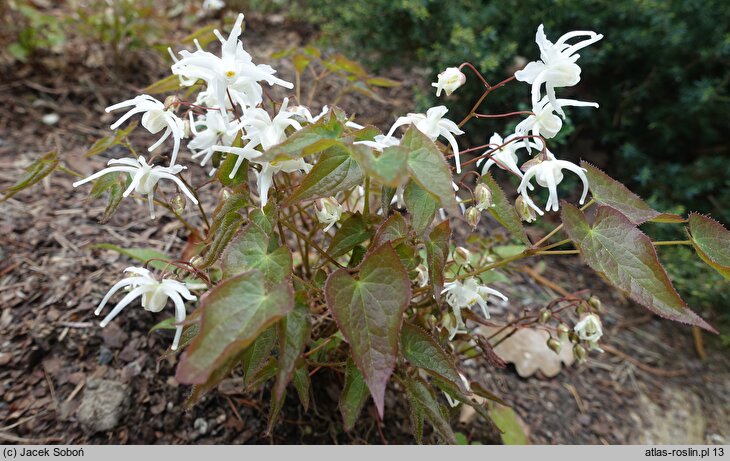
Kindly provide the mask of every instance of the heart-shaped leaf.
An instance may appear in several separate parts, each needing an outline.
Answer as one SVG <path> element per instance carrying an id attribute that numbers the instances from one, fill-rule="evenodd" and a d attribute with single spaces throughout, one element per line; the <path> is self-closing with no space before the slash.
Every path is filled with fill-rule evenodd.
<path id="1" fill-rule="evenodd" d="M 365 380 L 381 417 L 383 416 L 385 388 L 396 364 L 398 349 L 398 338 L 404 312 L 410 299 L 411 290 L 407 273 L 398 256 L 389 244 L 385 244 L 366 256 L 355 278 L 345 269 L 339 269 L 330 275 L 325 286 L 326 302 L 346 340 L 349 342 L 354 360 Z"/>
<path id="2" fill-rule="evenodd" d="M 290 136 L 283 142 L 269 149 L 261 156 L 256 159 L 259 162 L 266 162 L 292 160 L 323 151 L 335 145 L 340 144 L 338 140 L 343 130 L 343 124 L 337 117 L 333 109 L 328 114 L 321 118 L 318 122 L 308 125 Z"/>
<path id="3" fill-rule="evenodd" d="M 291 196 L 286 199 L 282 206 L 288 206 L 303 200 L 334 196 L 337 192 L 349 189 L 362 183 L 363 173 L 358 163 L 353 159 L 345 146 L 339 145 L 330 148 L 320 156 L 319 160 L 308 174 L 303 178 L 301 183 Z"/>
<path id="4" fill-rule="evenodd" d="M 408 323 L 404 323 L 401 333 L 400 340 L 403 356 L 413 365 L 428 371 L 446 380 L 462 392 L 469 393 L 462 380 L 452 358 L 441 347 L 426 331 L 419 327 Z"/>
<path id="5" fill-rule="evenodd" d="M 292 312 L 291 312 L 278 323 L 279 335 L 279 359 L 276 383 L 274 389 L 274 393 L 277 399 L 282 399 L 287 386 L 293 375 L 297 362 L 301 356 L 310 338 L 310 332 L 311 328 L 309 314 L 305 305 L 297 304 Z"/>
<path id="6" fill-rule="evenodd" d="M 251 271 L 222 281 L 203 297 L 198 308 L 202 314 L 200 332 L 182 356 L 176 374 L 178 381 L 189 384 L 203 384 L 213 371 L 251 344 L 261 332 L 292 310 L 294 304 L 293 289 L 288 281 L 267 288 L 264 276 L 260 271 Z"/>
<path id="7" fill-rule="evenodd" d="M 407 174 L 407 167 L 408 151 L 400 146 L 387 147 L 380 153 L 364 145 L 352 145 L 352 154 L 368 175 L 372 177 L 382 184 L 391 187 L 396 187 L 400 185 Z"/>
<path id="8" fill-rule="evenodd" d="M 274 234 L 268 234 L 251 222 L 228 246 L 222 256 L 223 279 L 255 269 L 261 271 L 265 276 L 267 280 L 273 283 L 279 283 L 289 276 L 292 266 L 292 256 L 287 246 L 279 246 L 272 249 L 272 243 L 278 244 L 278 237 Z"/>
<path id="9" fill-rule="evenodd" d="M 350 431 L 354 426 L 362 409 L 367 401 L 368 394 L 368 388 L 364 380 L 362 375 L 354 363 L 351 358 L 347 362 L 345 376 L 345 382 L 338 405 L 343 418 L 344 427 L 345 431 Z"/>
<path id="10" fill-rule="evenodd" d="M 363 216 L 359 213 L 355 213 L 342 223 L 341 227 L 337 231 L 333 237 L 327 250 L 328 253 L 334 258 L 341 256 L 351 250 L 357 245 L 367 240 L 372 236 L 372 232 L 367 225 Z"/>
<path id="11" fill-rule="evenodd" d="M 441 293 L 445 283 L 444 271 L 449 251 L 449 243 L 451 235 L 451 230 L 448 220 L 447 220 L 434 227 L 425 243 L 427 255 L 428 271 L 432 286 L 435 299 L 440 303 Z"/>
<path id="12" fill-rule="evenodd" d="M 414 229 L 419 235 L 423 234 L 433 221 L 436 212 L 438 208 L 438 199 L 433 195 L 420 186 L 414 181 L 409 181 L 405 186 L 403 195 L 405 204 L 410 216 L 412 225 Z"/>
<path id="13" fill-rule="evenodd" d="M 612 207 L 604 206 L 599 207 L 594 224 L 590 225 L 581 211 L 572 205 L 563 201 L 561 215 L 564 226 L 570 238 L 583 255 L 588 265 L 612 284 L 627 293 L 632 299 L 658 315 L 673 320 L 701 327 L 715 333 L 713 328 L 690 309 L 675 290 L 665 270 L 658 260 L 656 251 L 650 239 L 635 226 L 628 218 Z"/>

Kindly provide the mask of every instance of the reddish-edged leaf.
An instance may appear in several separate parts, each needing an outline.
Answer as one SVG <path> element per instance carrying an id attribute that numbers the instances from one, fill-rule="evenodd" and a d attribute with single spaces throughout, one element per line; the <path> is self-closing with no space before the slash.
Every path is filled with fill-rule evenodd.
<path id="1" fill-rule="evenodd" d="M 385 388 L 396 363 L 398 352 L 398 338 L 404 312 L 410 299 L 411 290 L 407 273 L 398 256 L 388 243 L 367 255 L 354 277 L 345 269 L 339 269 L 330 275 L 325 286 L 326 302 L 345 338 L 350 344 L 354 361 L 363 375 L 381 417 L 383 416 Z"/>
<path id="2" fill-rule="evenodd" d="M 258 336 L 245 350 L 241 356 L 241 360 L 243 372 L 243 383 L 245 387 L 249 387 L 256 378 L 257 374 L 264 368 L 269 360 L 277 338 L 277 332 L 275 327 L 271 326 L 263 331 Z"/>
<path id="3" fill-rule="evenodd" d="M 343 130 L 343 123 L 339 121 L 335 112 L 332 109 L 328 114 L 321 118 L 318 122 L 306 126 L 289 137 L 283 142 L 270 148 L 261 156 L 256 159 L 257 162 L 263 162 L 282 161 L 296 159 L 326 150 L 334 145 L 341 144 L 338 140 Z"/>
<path id="4" fill-rule="evenodd" d="M 443 289 L 445 280 L 444 275 L 444 271 L 449 251 L 449 242 L 451 235 L 451 230 L 448 220 L 447 220 L 434 227 L 425 243 L 427 255 L 428 271 L 432 286 L 435 299 L 440 303 L 441 292 Z"/>
<path id="5" fill-rule="evenodd" d="M 222 263 L 223 277 L 227 278 L 254 269 L 261 271 L 265 276 L 267 280 L 273 283 L 279 283 L 290 275 L 292 267 L 292 255 L 287 246 L 278 246 L 278 237 L 274 234 L 267 234 L 252 222 L 228 245 L 222 255 Z"/>
<path id="6" fill-rule="evenodd" d="M 2 189 L 4 196 L 0 198 L 0 203 L 12 197 L 19 192 L 34 185 L 54 171 L 60 163 L 56 152 L 49 152 L 33 162 L 26 168 L 24 173 L 16 183 L 8 188 Z"/>
<path id="7" fill-rule="evenodd" d="M 419 378 L 406 377 L 405 382 L 406 391 L 412 410 L 418 419 L 426 418 L 436 431 L 447 443 L 456 444 L 456 439 L 450 424 L 447 410 L 437 400 L 433 390 L 429 384 Z"/>
<path id="8" fill-rule="evenodd" d="M 433 195 L 444 209 L 454 216 L 461 216 L 455 197 L 452 181 L 452 175 L 451 170 L 438 147 L 424 134 L 412 126 L 405 133 L 400 144 L 408 153 L 408 168 L 411 178 L 417 182 L 421 187 Z"/>
<path id="9" fill-rule="evenodd" d="M 387 219 L 378 229 L 373 239 L 371 247 L 378 247 L 387 242 L 393 242 L 392 245 L 397 245 L 401 241 L 408 236 L 408 224 L 401 214 L 396 212 Z"/>
<path id="10" fill-rule="evenodd" d="M 594 224 L 590 225 L 581 211 L 572 205 L 562 202 L 562 221 L 570 238 L 583 255 L 588 265 L 615 286 L 626 292 L 632 299 L 658 315 L 673 320 L 701 327 L 710 331 L 715 331 L 712 327 L 690 309 L 675 290 L 664 268 L 659 262 L 655 248 L 650 239 L 635 226 L 628 218 L 612 207 L 604 206 L 599 207 Z"/>
<path id="11" fill-rule="evenodd" d="M 420 327 L 405 322 L 401 331 L 400 342 L 402 352 L 406 359 L 413 365 L 428 371 L 444 379 L 461 391 L 465 393 L 469 392 L 462 380 L 451 356 L 443 350 L 433 337 Z"/>
<path id="12" fill-rule="evenodd" d="M 417 234 L 421 235 L 432 223 L 439 204 L 438 200 L 435 196 L 424 189 L 411 179 L 406 185 L 404 189 L 403 196 L 406 208 L 409 213 L 412 226 Z"/>
<path id="13" fill-rule="evenodd" d="M 400 185 L 407 174 L 407 161 L 408 157 L 407 150 L 399 146 L 395 146 L 387 147 L 381 152 L 364 145 L 352 145 L 352 155 L 358 162 L 366 172 L 370 176 L 385 186 L 396 187 Z"/>
<path id="14" fill-rule="evenodd" d="M 344 254 L 351 250 L 357 245 L 367 240 L 372 236 L 372 232 L 367 225 L 362 215 L 359 212 L 354 214 L 344 221 L 333 237 L 327 250 L 330 255 L 335 258 Z"/>
<path id="15" fill-rule="evenodd" d="M 343 418 L 344 427 L 345 431 L 349 431 L 354 427 L 359 415 L 367 400 L 369 394 L 367 386 L 362 375 L 350 357 L 347 362 L 345 376 L 345 383 L 339 401 L 338 405 Z"/>
<path id="16" fill-rule="evenodd" d="M 586 169 L 586 174 L 588 178 L 591 192 L 593 199 L 600 204 L 609 206 L 618 210 L 634 224 L 638 225 L 647 221 L 664 222 L 685 222 L 681 216 L 671 214 L 661 213 L 651 208 L 647 203 L 621 183 L 615 180 L 598 168 L 587 162 L 582 161 L 581 166 Z"/>
<path id="17" fill-rule="evenodd" d="M 318 161 L 309 173 L 303 178 L 301 183 L 285 201 L 282 206 L 288 206 L 303 200 L 333 196 L 338 192 L 349 189 L 362 183 L 363 177 L 363 172 L 358 163 L 351 156 L 347 148 L 343 145 L 337 145 L 330 148 L 321 155 Z"/>
<path id="18" fill-rule="evenodd" d="M 301 356 L 310 337 L 310 332 L 311 328 L 309 314 L 307 308 L 302 305 L 296 305 L 294 310 L 285 317 L 278 323 L 279 335 L 279 354 L 277 378 L 274 390 L 277 399 L 283 399 L 286 387 L 291 380 L 298 360 Z"/>
<path id="19" fill-rule="evenodd" d="M 294 302 L 292 287 L 289 282 L 267 287 L 262 272 L 252 271 L 222 281 L 202 298 L 198 309 L 202 311 L 201 331 L 182 356 L 176 375 L 179 382 L 191 384 L 203 384 L 213 371 L 251 344 L 261 332 L 292 310 Z"/>
<path id="20" fill-rule="evenodd" d="M 521 220 L 514 206 L 509 201 L 502 189 L 492 177 L 490 173 L 487 173 L 481 177 L 483 182 L 486 185 L 492 194 L 493 206 L 488 208 L 488 210 L 500 224 L 504 227 L 515 237 L 527 245 L 532 245 L 526 233 Z"/>
<path id="21" fill-rule="evenodd" d="M 720 223 L 708 217 L 695 213 L 691 213 L 689 217 L 689 228 L 692 243 L 700 258 L 722 275 L 727 279 L 730 279 L 730 232 Z"/>

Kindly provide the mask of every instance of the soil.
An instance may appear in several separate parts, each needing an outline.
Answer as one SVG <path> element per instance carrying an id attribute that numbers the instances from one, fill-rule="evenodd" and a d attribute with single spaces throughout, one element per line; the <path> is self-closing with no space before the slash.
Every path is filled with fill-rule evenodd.
<path id="1" fill-rule="evenodd" d="M 279 424 L 266 436 L 269 390 L 243 395 L 234 381 L 227 381 L 190 410 L 183 405 L 191 389 L 174 381 L 175 356 L 159 360 L 171 337 L 148 332 L 158 319 L 140 309 L 129 309 L 106 329 L 99 329 L 93 308 L 131 260 L 114 252 L 93 247 L 99 243 L 113 243 L 124 248 L 151 247 L 171 255 L 180 254 L 185 245 L 186 231 L 165 213 L 152 226 L 143 204 L 126 203 L 107 225 L 97 223 L 105 204 L 86 198 L 88 190 L 72 189 L 73 176 L 58 172 L 0 205 L 0 422 L 0 441 L 12 443 L 121 443 L 144 444 L 213 443 L 307 443 L 413 443 L 407 409 L 397 388 L 389 389 L 384 423 L 378 422 L 371 404 L 352 432 L 343 432 L 337 402 L 342 377 L 325 372 L 314 374 L 312 404 L 306 413 L 290 391 Z M 578 258 L 567 258 L 557 266 L 551 265 L 551 280 L 560 286 L 588 288 L 603 301 L 606 353 L 592 353 L 586 364 L 569 366 L 552 379 L 537 375 L 522 379 L 511 365 L 503 369 L 473 361 L 464 371 L 514 407 L 533 443 L 557 444 L 694 443 L 730 443 L 730 357 L 705 335 L 705 360 L 699 359 L 691 328 L 655 317 L 627 300 L 585 269 Z M 12 185 L 32 161 L 49 150 L 57 150 L 65 165 L 84 174 L 99 170 L 107 159 L 121 154 L 116 150 L 88 160 L 83 156 L 94 140 L 107 135 L 112 116 L 103 115 L 104 106 L 131 97 L 140 88 L 162 76 L 166 67 L 158 55 L 138 53 L 135 72 L 114 72 L 104 66 L 75 65 L 72 56 L 63 64 L 48 62 L 2 69 L 0 76 L 0 189 Z M 248 16 L 247 45 L 258 58 L 285 47 L 306 42 L 311 31 L 277 18 Z M 406 82 L 403 88 L 387 93 L 389 104 L 372 103 L 357 95 L 343 108 L 367 107 L 358 118 L 385 127 L 395 113 L 408 112 L 409 88 L 424 77 L 411 70 L 396 69 L 386 76 Z M 523 272 L 513 272 L 511 284 L 497 287 L 523 304 L 509 306 L 498 316 L 509 318 L 526 309 L 539 309 L 558 295 Z M 499 434 L 490 423 L 478 418 L 457 425 L 471 442 L 500 443 Z M 49 126 L 40 121 L 48 112 L 60 115 L 59 121 Z M 204 171 L 194 172 L 193 182 L 204 182 Z M 281 75 L 292 74 L 286 66 L 277 66 Z M 185 211 L 195 221 L 195 209 Z M 438 442 L 432 434 L 425 441 Z"/>

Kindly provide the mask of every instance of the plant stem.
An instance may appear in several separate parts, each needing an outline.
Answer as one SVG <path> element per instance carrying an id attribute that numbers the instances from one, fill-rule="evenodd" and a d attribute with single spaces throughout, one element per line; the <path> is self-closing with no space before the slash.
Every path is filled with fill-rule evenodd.
<path id="1" fill-rule="evenodd" d="M 692 241 L 690 240 L 683 240 L 681 241 L 660 241 L 654 242 L 652 243 L 656 246 L 661 246 L 680 245 L 692 245 Z"/>
<path id="2" fill-rule="evenodd" d="M 310 245 L 329 261 L 335 265 L 339 268 L 343 268 L 344 267 L 313 241 L 308 241 Z M 293 225 L 285 221 L 280 221 L 283 225 L 296 234 L 301 238 L 305 239 L 307 241 L 305 236 Z"/>
<path id="3" fill-rule="evenodd" d="M 364 185 L 364 197 L 363 216 L 368 217 L 370 213 L 370 177 L 366 175 Z"/>
<path id="4" fill-rule="evenodd" d="M 556 250 L 554 251 L 538 251 L 533 254 L 538 255 L 566 255 L 579 254 L 579 250 Z"/>

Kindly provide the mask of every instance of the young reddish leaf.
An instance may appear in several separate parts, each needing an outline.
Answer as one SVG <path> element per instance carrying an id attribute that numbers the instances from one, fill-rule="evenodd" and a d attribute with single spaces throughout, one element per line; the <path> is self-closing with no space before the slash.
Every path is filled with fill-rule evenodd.
<path id="1" fill-rule="evenodd" d="M 355 278 L 345 269 L 339 269 L 330 275 L 325 286 L 325 295 L 327 304 L 345 338 L 350 344 L 354 360 L 363 375 L 381 417 L 384 410 L 384 396 L 387 383 L 396 363 L 398 352 L 398 338 L 404 312 L 410 299 L 411 291 L 408 276 L 398 256 L 389 244 L 385 244 L 365 257 Z"/>
<path id="2" fill-rule="evenodd" d="M 668 222 L 684 222 L 683 218 L 677 215 L 660 213 L 651 208 L 647 203 L 621 183 L 613 179 L 601 170 L 588 162 L 582 161 L 581 166 L 587 170 L 586 174 L 588 178 L 591 192 L 593 199 L 600 204 L 609 206 L 618 210 L 630 220 L 633 224 L 638 225 L 647 221 Z"/>
<path id="3" fill-rule="evenodd" d="M 233 211 L 226 214 L 221 221 L 221 223 L 211 242 L 208 246 L 205 254 L 197 267 L 204 269 L 209 267 L 216 263 L 227 246 L 236 234 L 243 222 L 243 219 L 237 211 Z"/>
<path id="4" fill-rule="evenodd" d="M 251 344 L 262 331 L 290 312 L 294 305 L 293 291 L 289 282 L 284 282 L 267 289 L 263 273 L 256 271 L 251 271 L 220 282 L 201 299 L 199 309 L 202 313 L 200 332 L 182 357 L 176 373 L 179 382 L 191 384 L 203 384 L 213 371 Z"/>
<path id="5" fill-rule="evenodd" d="M 1 203 L 17 194 L 17 193 L 34 185 L 54 171 L 60 162 L 57 156 L 56 152 L 49 152 L 29 165 L 25 170 L 25 172 L 21 177 L 14 185 L 1 190 L 5 195 L 0 200 Z"/>
<path id="6" fill-rule="evenodd" d="M 345 376 L 345 383 L 339 401 L 338 405 L 343 418 L 344 430 L 349 431 L 353 428 L 366 401 L 369 394 L 367 386 L 362 375 L 350 357 L 347 362 Z"/>
<path id="7" fill-rule="evenodd" d="M 359 165 L 351 156 L 347 148 L 341 144 L 330 148 L 322 154 L 310 172 L 303 178 L 301 183 L 288 198 L 284 201 L 283 206 L 289 206 L 303 200 L 334 196 L 337 192 L 349 189 L 362 183 L 363 173 Z"/>
<path id="8" fill-rule="evenodd" d="M 249 205 L 248 194 L 238 192 L 233 194 L 224 201 L 221 201 L 212 214 L 213 218 L 207 235 L 214 235 L 223 224 L 224 217 L 230 213 L 239 211 Z"/>
<path id="9" fill-rule="evenodd" d="M 291 312 L 278 323 L 279 337 L 279 355 L 277 377 L 274 389 L 274 393 L 277 399 L 283 399 L 286 387 L 291 380 L 297 363 L 303 352 L 310 337 L 311 328 L 309 314 L 306 306 L 300 305 L 296 305 L 293 311 Z"/>
<path id="10" fill-rule="evenodd" d="M 336 232 L 331 241 L 327 252 L 334 258 L 342 255 L 353 249 L 357 245 L 367 240 L 372 236 L 372 232 L 368 227 L 362 215 L 358 212 L 343 222 L 342 226 Z"/>
<path id="11" fill-rule="evenodd" d="M 452 181 L 452 175 L 451 170 L 441 152 L 433 142 L 416 128 L 412 126 L 406 132 L 402 139 L 400 146 L 408 152 L 408 168 L 411 178 L 438 199 L 442 207 L 451 214 L 455 216 L 461 216 L 455 197 Z"/>
<path id="12" fill-rule="evenodd" d="M 136 119 L 128 123 L 127 128 L 116 130 L 113 137 L 111 136 L 107 136 L 96 141 L 94 143 L 84 156 L 88 158 L 102 153 L 112 147 L 121 143 L 123 139 L 127 136 L 137 127 L 139 122 Z"/>
<path id="13" fill-rule="evenodd" d="M 433 221 L 436 212 L 438 208 L 438 199 L 430 193 L 421 187 L 414 181 L 411 180 L 407 183 L 403 194 L 403 198 L 407 209 L 410 215 L 412 225 L 417 234 L 422 235 Z"/>
<path id="14" fill-rule="evenodd" d="M 402 82 L 381 77 L 374 77 L 367 79 L 366 84 L 374 86 L 387 88 L 398 87 L 402 85 Z"/>
<path id="15" fill-rule="evenodd" d="M 295 369 L 292 380 L 300 400 L 305 412 L 308 411 L 310 399 L 310 394 L 311 380 L 306 363 L 303 363 Z"/>
<path id="16" fill-rule="evenodd" d="M 447 443 L 456 444 L 456 439 L 448 419 L 448 415 L 443 406 L 439 404 L 431 387 L 425 382 L 419 378 L 406 377 L 405 382 L 407 395 L 409 399 L 411 406 L 414 407 L 413 412 L 429 421 L 436 431 Z"/>
<path id="17" fill-rule="evenodd" d="M 123 193 L 131 182 L 130 176 L 125 173 L 118 173 L 117 175 L 111 174 L 105 175 L 96 182 L 92 188 L 90 195 L 93 196 L 97 194 L 101 194 L 104 190 L 108 191 L 108 196 L 107 205 L 102 216 L 98 221 L 103 224 L 108 222 L 117 210 L 123 199 Z M 100 184 L 105 178 L 109 178 L 112 184 Z M 97 188 L 97 183 L 100 186 Z"/>
<path id="18" fill-rule="evenodd" d="M 333 108 L 330 112 L 317 122 L 306 126 L 290 136 L 283 142 L 270 148 L 261 156 L 256 159 L 257 162 L 266 162 L 292 160 L 326 150 L 334 145 L 341 144 L 338 140 L 343 130 L 343 124 L 338 119 Z"/>
<path id="19" fill-rule="evenodd" d="M 292 256 L 290 250 L 285 246 L 272 247 L 271 243 L 277 244 L 278 237 L 274 234 L 267 234 L 252 222 L 242 230 L 226 248 L 222 255 L 221 261 L 224 279 L 254 269 L 261 271 L 270 283 L 279 283 L 290 275 L 292 268 Z"/>
<path id="20" fill-rule="evenodd" d="M 428 271 L 432 286 L 435 299 L 440 303 L 441 293 L 443 289 L 445 280 L 444 275 L 444 271 L 449 251 L 449 243 L 451 235 L 451 230 L 448 220 L 447 220 L 434 227 L 425 243 L 427 255 Z"/>
<path id="21" fill-rule="evenodd" d="M 403 355 L 411 364 L 415 366 L 431 372 L 447 381 L 462 392 L 469 393 L 462 380 L 452 358 L 441 347 L 426 331 L 419 327 L 405 322 L 401 331 L 400 342 Z"/>
<path id="22" fill-rule="evenodd" d="M 352 155 L 367 173 L 370 176 L 385 186 L 396 187 L 402 182 L 407 173 L 407 162 L 408 156 L 406 150 L 399 146 L 386 147 L 383 151 L 378 153 L 376 150 L 364 145 L 352 145 Z"/>
<path id="23" fill-rule="evenodd" d="M 592 226 L 586 220 L 582 212 L 571 204 L 562 202 L 562 220 L 568 235 L 583 255 L 588 265 L 615 286 L 626 292 L 635 301 L 660 316 L 692 325 L 696 325 L 715 333 L 714 329 L 688 307 L 675 290 L 664 268 L 659 262 L 655 248 L 650 239 L 637 228 L 628 218 L 612 207 L 604 206 L 599 207 L 595 221 Z"/>
<path id="24" fill-rule="evenodd" d="M 246 388 L 255 380 L 257 374 L 264 368 L 271 356 L 271 354 L 277 339 L 277 332 L 275 327 L 271 326 L 262 332 L 258 336 L 245 350 L 241 356 L 241 360 L 243 371 L 243 383 Z"/>
<path id="25" fill-rule="evenodd" d="M 371 247 L 376 248 L 387 242 L 394 242 L 393 245 L 395 245 L 408 236 L 408 224 L 401 214 L 396 212 L 387 219 L 377 230 L 372 242 Z"/>
<path id="26" fill-rule="evenodd" d="M 515 237 L 527 245 L 532 245 L 526 233 L 521 220 L 514 206 L 509 201 L 502 189 L 492 177 L 489 172 L 482 176 L 482 180 L 492 194 L 493 206 L 488 209 L 495 219 Z"/>
<path id="27" fill-rule="evenodd" d="M 727 279 L 730 279 L 730 232 L 720 223 L 708 217 L 695 213 L 691 213 L 689 217 L 689 229 L 691 236 L 692 243 L 700 258 L 722 275 Z"/>

